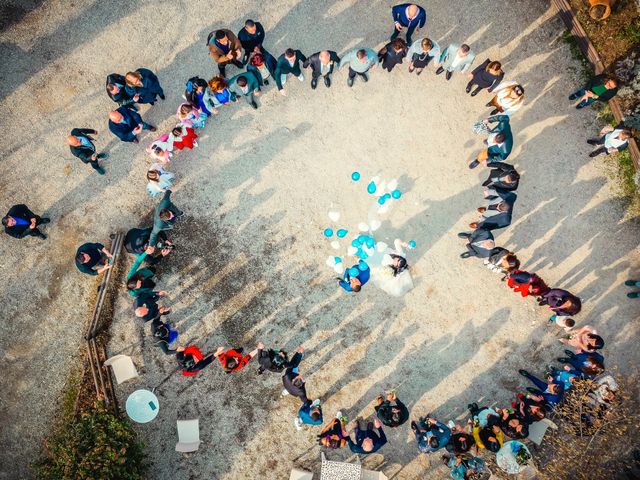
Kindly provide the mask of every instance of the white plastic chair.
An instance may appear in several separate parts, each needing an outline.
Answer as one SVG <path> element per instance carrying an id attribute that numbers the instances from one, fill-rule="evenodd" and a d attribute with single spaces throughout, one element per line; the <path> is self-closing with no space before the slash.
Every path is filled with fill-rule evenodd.
<path id="1" fill-rule="evenodd" d="M 553 428 L 551 429 L 557 430 L 557 425 L 552 421 L 546 418 L 545 418 L 540 421 L 532 423 L 529 427 L 529 434 L 527 439 L 540 446 L 548 428 Z"/>
<path id="2" fill-rule="evenodd" d="M 131 357 L 124 355 L 116 355 L 108 359 L 104 363 L 105 366 L 111 366 L 118 385 L 128 380 L 139 376 Z"/>
<path id="3" fill-rule="evenodd" d="M 199 426 L 199 419 L 194 419 L 192 420 L 177 420 L 178 442 L 175 448 L 177 452 L 187 453 L 197 451 L 200 445 Z"/>
<path id="4" fill-rule="evenodd" d="M 292 468 L 290 475 L 289 480 L 313 480 L 313 473 L 308 471 L 296 468 Z"/>

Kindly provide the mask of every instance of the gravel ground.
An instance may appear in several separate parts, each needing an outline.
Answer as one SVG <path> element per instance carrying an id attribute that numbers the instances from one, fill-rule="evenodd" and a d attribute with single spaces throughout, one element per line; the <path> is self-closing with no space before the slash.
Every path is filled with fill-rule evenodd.
<path id="1" fill-rule="evenodd" d="M 560 351 L 557 330 L 546 323 L 546 312 L 510 293 L 497 277 L 473 260 L 458 259 L 462 246 L 455 233 L 464 229 L 482 200 L 480 184 L 486 173 L 465 168 L 481 141 L 469 127 L 486 113 L 487 96 L 465 97 L 463 77 L 408 76 L 404 64 L 389 74 L 376 71 L 368 84 L 347 88 L 345 72 L 334 75 L 334 87 L 315 91 L 293 79 L 286 99 L 267 89 L 256 112 L 243 103 L 223 111 L 202 130 L 199 149 L 176 155 L 171 167 L 177 176 L 174 201 L 188 213 L 172 235 L 179 247 L 162 267 L 160 286 L 171 292 L 172 317 L 183 337 L 211 350 L 221 344 L 251 348 L 258 340 L 292 350 L 303 343 L 309 354 L 302 364 L 310 394 L 323 399 L 326 418 L 340 408 L 352 418 L 372 414 L 371 402 L 383 389 L 395 387 L 415 416 L 433 412 L 442 419 L 463 418 L 467 402 L 506 404 L 523 384 L 515 370 L 524 366 L 539 373 Z M 0 343 L 0 413 L 7 420 L 0 434 L 2 479 L 29 478 L 27 464 L 38 455 L 44 433 L 52 423 L 60 393 L 76 356 L 97 283 L 73 267 L 74 250 L 82 241 L 108 241 L 108 233 L 137 226 L 154 206 L 144 190 L 146 135 L 139 146 L 119 143 L 108 134 L 106 115 L 112 105 L 104 92 L 105 74 L 146 66 L 158 72 L 168 99 L 143 112 L 147 120 L 166 130 L 172 124 L 185 79 L 196 74 L 207 78 L 216 71 L 204 45 L 209 31 L 224 25 L 237 31 L 247 16 L 261 20 L 267 31 L 267 47 L 277 55 L 290 45 L 308 54 L 329 47 L 341 52 L 354 46 L 381 47 L 390 32 L 389 1 L 250 1 L 107 2 L 63 1 L 4 2 L 0 50 L 0 103 L 3 111 L 0 174 L 3 212 L 16 202 L 52 217 L 48 240 L 3 238 L 0 244 L 0 290 L 3 304 Z M 565 97 L 580 78 L 579 65 L 559 38 L 564 28 L 545 2 L 524 0 L 428 1 L 427 33 L 440 43 L 468 41 L 479 55 L 503 60 L 508 79 L 518 79 L 526 88 L 527 104 L 514 116 L 515 148 L 510 158 L 523 174 L 513 224 L 498 234 L 498 242 L 518 252 L 526 268 L 536 271 L 552 285 L 570 289 L 585 300 L 578 324 L 591 324 L 606 333 L 608 363 L 628 373 L 637 361 L 637 304 L 626 300 L 623 281 L 639 271 L 638 224 L 614 197 L 601 160 L 588 160 L 585 139 L 600 130 L 592 112 L 575 112 Z M 316 429 L 297 433 L 293 427 L 294 401 L 280 398 L 280 380 L 276 375 L 256 377 L 253 366 L 227 377 L 216 365 L 192 380 L 173 375 L 159 387 L 160 413 L 155 422 L 138 427 L 152 459 L 151 478 L 286 478 L 293 464 L 317 469 Z M 328 225 L 327 210 L 337 208 L 350 228 L 365 219 L 372 198 L 348 178 L 354 169 L 370 176 L 397 177 L 404 195 L 377 233 L 380 240 L 416 239 L 418 246 L 408 254 L 416 288 L 403 298 L 390 298 L 370 284 L 357 297 L 339 292 L 323 260 L 333 252 L 320 232 Z M 176 368 L 172 359 L 151 348 L 140 325 L 132 320 L 129 297 L 122 290 L 117 301 L 110 352 L 131 354 L 143 376 L 118 388 L 122 401 L 134 389 L 156 386 Z M 389 445 L 362 461 L 396 478 L 418 478 L 437 466 L 438 458 L 418 456 L 407 425 L 388 433 Z M 98 145 L 111 151 L 104 178 L 71 157 L 63 139 L 75 125 L 99 129 Z M 184 456 L 174 453 L 176 418 L 200 417 L 202 444 L 199 453 Z M 330 458 L 350 458 L 347 451 L 331 452 Z"/>

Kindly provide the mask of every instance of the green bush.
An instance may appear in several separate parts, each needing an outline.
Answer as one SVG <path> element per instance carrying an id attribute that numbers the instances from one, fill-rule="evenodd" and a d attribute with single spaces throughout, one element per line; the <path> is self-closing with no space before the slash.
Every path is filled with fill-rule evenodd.
<path id="1" fill-rule="evenodd" d="M 37 478 L 41 480 L 143 480 L 146 469 L 145 457 L 142 444 L 137 441 L 136 434 L 127 420 L 116 417 L 100 404 L 96 404 L 93 408 L 82 414 L 80 418 L 72 421 L 62 427 L 45 442 L 46 451 L 44 459 L 33 465 Z"/>

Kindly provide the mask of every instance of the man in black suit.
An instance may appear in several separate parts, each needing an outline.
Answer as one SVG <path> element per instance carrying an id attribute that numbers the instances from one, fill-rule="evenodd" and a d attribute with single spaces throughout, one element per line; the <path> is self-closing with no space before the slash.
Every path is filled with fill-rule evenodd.
<path id="1" fill-rule="evenodd" d="M 316 90 L 318 79 L 321 75 L 324 79 L 324 83 L 328 89 L 331 85 L 330 77 L 333 72 L 336 65 L 339 65 L 340 59 L 336 52 L 327 50 L 323 50 L 323 51 L 315 53 L 307 58 L 303 65 L 306 68 L 311 67 L 312 73 L 311 87 Z"/>
<path id="2" fill-rule="evenodd" d="M 5 228 L 5 233 L 16 238 L 22 238 L 26 236 L 37 236 L 42 239 L 47 239 L 46 235 L 41 232 L 37 227 L 42 224 L 46 224 L 50 222 L 50 218 L 43 218 L 31 212 L 27 206 L 23 204 L 12 206 L 7 215 L 2 218 L 2 223 Z"/>
<path id="3" fill-rule="evenodd" d="M 512 165 L 502 162 L 494 162 L 490 164 L 491 170 L 489 176 L 482 185 L 485 187 L 486 191 L 490 189 L 508 191 L 514 191 L 518 188 L 520 176 L 519 174 Z"/>
<path id="4" fill-rule="evenodd" d="M 253 53 L 261 53 L 263 49 L 262 45 L 265 38 L 265 32 L 262 24 L 250 19 L 246 20 L 243 28 L 238 33 L 237 37 L 241 44 L 244 51 L 244 55 L 241 62 L 246 65 L 249 59 L 249 56 Z"/>
<path id="5" fill-rule="evenodd" d="M 493 189 L 488 191 L 485 197 L 488 201 L 486 206 L 477 208 L 483 219 L 479 222 L 472 222 L 469 226 L 474 229 L 478 228 L 490 230 L 498 229 L 507 227 L 511 224 L 513 208 L 517 197 L 515 193 L 497 189 Z"/>
<path id="6" fill-rule="evenodd" d="M 71 154 L 80 159 L 83 163 L 88 164 L 101 175 L 105 174 L 104 170 L 99 164 L 98 159 L 107 157 L 107 153 L 97 153 L 93 141 L 94 139 L 89 135 L 97 135 L 98 132 L 92 129 L 78 128 L 74 128 L 71 133 L 67 138 L 67 143 L 70 147 Z"/>
<path id="7" fill-rule="evenodd" d="M 281 95 L 286 96 L 286 91 L 282 85 L 286 83 L 287 75 L 291 73 L 297 77 L 301 82 L 304 81 L 304 76 L 301 69 L 301 63 L 306 62 L 307 59 L 301 51 L 289 48 L 278 58 L 275 71 L 275 80 Z"/>
<path id="8" fill-rule="evenodd" d="M 489 258 L 495 248 L 495 242 L 491 231 L 485 229 L 479 228 L 470 233 L 464 232 L 458 233 L 458 237 L 466 239 L 467 244 L 466 246 L 468 251 L 464 252 L 459 256 L 462 258 L 468 258 L 472 256 L 483 258 Z"/>

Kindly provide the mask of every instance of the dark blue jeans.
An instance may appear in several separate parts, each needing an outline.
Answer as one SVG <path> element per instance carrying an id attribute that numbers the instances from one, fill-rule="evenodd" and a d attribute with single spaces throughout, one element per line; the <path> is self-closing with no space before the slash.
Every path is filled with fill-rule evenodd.
<path id="1" fill-rule="evenodd" d="M 577 105 L 580 107 L 585 107 L 595 102 L 597 100 L 591 97 L 587 99 L 582 101 Z M 586 91 L 584 88 L 579 89 L 581 90 L 576 91 L 573 95 L 579 97 L 581 97 L 585 95 Z"/>
<path id="2" fill-rule="evenodd" d="M 394 26 L 394 30 L 390 38 L 390 42 L 391 41 L 398 37 L 401 32 L 406 31 L 406 42 L 409 47 L 412 43 L 412 38 L 411 38 L 416 27 L 417 27 L 417 23 L 414 23 L 408 27 L 404 27 L 402 31 L 400 31 L 395 28 L 395 23 Z"/>

